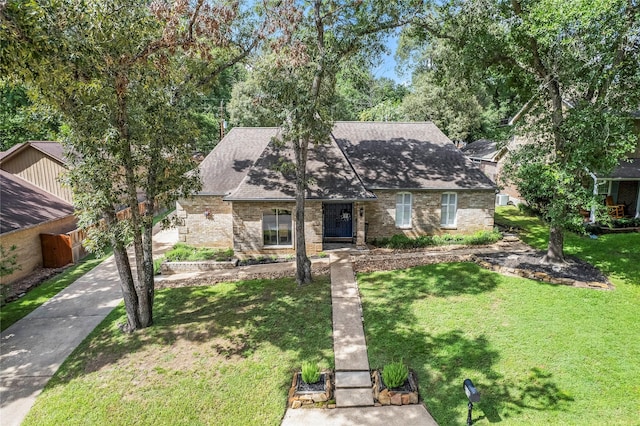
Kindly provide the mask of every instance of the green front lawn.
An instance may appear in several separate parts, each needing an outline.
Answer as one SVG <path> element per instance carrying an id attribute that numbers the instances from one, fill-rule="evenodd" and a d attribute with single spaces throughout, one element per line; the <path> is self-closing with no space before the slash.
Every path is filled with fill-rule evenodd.
<path id="1" fill-rule="evenodd" d="M 319 278 L 311 286 L 298 287 L 293 279 L 251 281 L 219 284 L 214 286 L 158 290 L 154 307 L 155 325 L 127 336 L 120 332 L 116 324 L 124 321 L 124 310 L 121 305 L 92 333 L 66 361 L 37 400 L 23 425 L 154 424 L 278 425 L 285 411 L 287 395 L 294 370 L 300 369 L 303 361 L 318 363 L 324 368 L 333 368 L 330 289 L 328 278 Z"/>
<path id="2" fill-rule="evenodd" d="M 600 236 L 597 240 L 573 235 L 567 236 L 566 252 L 585 258 L 612 275 L 616 290 L 604 291 L 550 285 L 524 279 L 501 276 L 469 263 L 439 264 L 399 271 L 371 273 L 358 277 L 362 296 L 370 363 L 373 368 L 401 358 L 418 373 L 421 395 L 433 416 L 441 425 L 464 424 L 466 417 L 466 399 L 461 385 L 465 378 L 472 378 L 483 397 L 474 410 L 474 424 L 502 423 L 507 424 L 636 424 L 640 404 L 640 340 L 638 332 L 640 321 L 640 240 L 638 234 Z M 546 228 L 535 219 L 521 216 L 517 209 L 500 209 L 497 218 L 525 228 L 524 239 L 543 249 L 546 244 Z"/>

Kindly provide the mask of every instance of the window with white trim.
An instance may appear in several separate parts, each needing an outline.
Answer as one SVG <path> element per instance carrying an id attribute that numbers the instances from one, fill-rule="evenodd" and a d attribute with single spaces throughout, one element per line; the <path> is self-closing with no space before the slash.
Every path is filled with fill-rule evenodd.
<path id="1" fill-rule="evenodd" d="M 441 197 L 441 226 L 446 227 L 452 227 L 456 225 L 457 199 L 457 193 L 443 193 Z"/>
<path id="2" fill-rule="evenodd" d="M 263 232 L 263 241 L 265 246 L 292 246 L 292 221 L 291 212 L 287 210 L 276 209 L 272 209 L 267 211 L 263 212 L 262 224 Z"/>
<path id="3" fill-rule="evenodd" d="M 411 227 L 411 219 L 412 197 L 410 193 L 398 193 L 396 196 L 396 226 L 402 228 L 407 228 Z"/>

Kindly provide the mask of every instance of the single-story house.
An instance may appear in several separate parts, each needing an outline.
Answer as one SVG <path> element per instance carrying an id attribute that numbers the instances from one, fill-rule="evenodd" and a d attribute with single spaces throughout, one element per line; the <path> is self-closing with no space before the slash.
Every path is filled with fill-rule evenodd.
<path id="1" fill-rule="evenodd" d="M 413 237 L 446 233 L 469 233 L 493 229 L 496 186 L 431 122 L 413 123 L 336 122 L 328 141 L 310 147 L 307 168 L 309 181 L 305 205 L 305 236 L 308 255 L 323 251 L 324 244 L 334 242 L 354 243 L 360 247 L 372 239 L 402 234 Z M 177 201 L 180 240 L 194 246 L 229 248 L 244 254 L 286 254 L 294 252 L 295 173 L 282 164 L 293 161 L 292 148 L 277 143 L 279 128 L 233 128 L 199 166 L 203 187 L 197 195 Z"/>

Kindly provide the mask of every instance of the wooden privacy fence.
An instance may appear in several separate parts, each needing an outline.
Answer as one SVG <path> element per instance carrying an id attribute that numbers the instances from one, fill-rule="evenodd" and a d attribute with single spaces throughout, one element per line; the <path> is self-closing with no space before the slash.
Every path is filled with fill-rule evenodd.
<path id="1" fill-rule="evenodd" d="M 63 234 L 40 234 L 43 263 L 43 267 L 50 268 L 56 268 L 64 266 L 70 263 L 76 263 L 87 255 L 87 253 L 82 243 L 86 237 L 86 231 L 79 228 Z M 131 214 L 130 208 L 126 208 L 116 213 L 117 220 L 122 220 L 130 218 Z M 141 214 L 145 211 L 145 202 L 138 203 L 138 209 Z M 105 223 L 102 219 L 101 224 Z"/>

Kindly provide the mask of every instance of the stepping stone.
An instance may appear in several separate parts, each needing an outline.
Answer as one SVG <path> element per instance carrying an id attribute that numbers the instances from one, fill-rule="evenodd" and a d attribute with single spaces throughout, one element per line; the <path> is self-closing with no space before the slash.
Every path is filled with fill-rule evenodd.
<path id="1" fill-rule="evenodd" d="M 335 384 L 336 388 L 372 388 L 371 377 L 369 371 L 338 371 L 335 375 Z"/>
<path id="2" fill-rule="evenodd" d="M 336 389 L 335 391 L 336 405 L 338 408 L 343 407 L 374 406 L 373 395 L 372 388 L 362 389 L 358 389 Z"/>

